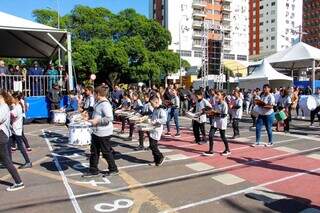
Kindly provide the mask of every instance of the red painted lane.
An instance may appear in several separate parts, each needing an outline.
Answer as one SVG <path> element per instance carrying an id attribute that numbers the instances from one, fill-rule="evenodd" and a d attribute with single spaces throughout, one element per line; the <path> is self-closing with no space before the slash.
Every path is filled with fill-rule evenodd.
<path id="1" fill-rule="evenodd" d="M 308 199 L 303 201 L 308 202 L 312 205 L 314 205 L 320 207 L 320 176 L 319 172 L 318 174 L 307 174 L 284 182 L 278 183 L 268 186 L 269 189 L 278 192 L 282 193 L 286 196 L 290 198 L 292 196 L 299 199 L 299 198 Z"/>

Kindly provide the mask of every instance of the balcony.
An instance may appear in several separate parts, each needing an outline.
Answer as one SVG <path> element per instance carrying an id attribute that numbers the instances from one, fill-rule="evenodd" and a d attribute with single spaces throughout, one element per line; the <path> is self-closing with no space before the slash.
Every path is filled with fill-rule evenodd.
<path id="1" fill-rule="evenodd" d="M 207 3 L 205 1 L 197 0 L 193 0 L 193 2 L 192 6 L 195 8 L 203 8 L 207 6 Z"/>
<path id="2" fill-rule="evenodd" d="M 231 18 L 230 15 L 223 15 L 222 19 L 223 19 L 224 22 L 231 22 Z"/>
<path id="3" fill-rule="evenodd" d="M 223 28 L 225 32 L 231 31 L 231 26 L 227 25 L 224 25 Z"/>
<path id="4" fill-rule="evenodd" d="M 193 42 L 193 48 L 201 48 L 202 47 L 201 44 L 201 40 L 197 40 Z"/>
<path id="5" fill-rule="evenodd" d="M 224 41 L 225 40 L 231 41 L 231 36 L 229 35 L 225 35 L 224 37 Z"/>
<path id="6" fill-rule="evenodd" d="M 202 32 L 200 31 L 194 31 L 193 33 L 193 37 L 196 38 L 201 38 L 202 36 Z"/>
<path id="7" fill-rule="evenodd" d="M 223 5 L 222 9 L 223 11 L 223 13 L 230 13 L 231 12 L 231 8 L 230 5 Z"/>
<path id="8" fill-rule="evenodd" d="M 204 23 L 203 21 L 198 21 L 197 20 L 193 21 L 193 25 L 192 23 L 193 28 L 198 28 L 196 29 L 202 28 L 202 27 Z"/>
<path id="9" fill-rule="evenodd" d="M 206 15 L 204 11 L 200 10 L 194 10 L 193 12 L 193 16 L 196 17 L 202 17 L 202 18 L 206 17 Z"/>

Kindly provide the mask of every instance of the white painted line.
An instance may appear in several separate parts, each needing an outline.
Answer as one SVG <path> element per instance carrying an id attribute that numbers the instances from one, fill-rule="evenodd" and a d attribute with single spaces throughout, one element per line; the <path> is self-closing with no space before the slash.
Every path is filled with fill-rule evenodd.
<path id="1" fill-rule="evenodd" d="M 80 198 L 84 197 L 97 195 L 109 193 L 114 192 L 124 191 L 136 188 L 143 187 L 151 186 L 157 184 L 165 183 L 173 181 L 186 180 L 184 179 L 196 177 L 198 176 L 209 175 L 216 172 L 220 172 L 240 167 L 243 167 L 260 162 L 267 161 L 265 160 L 270 160 L 287 157 L 319 150 L 320 148 L 320 147 L 316 147 L 311 149 L 300 151 L 297 153 L 287 153 L 274 156 L 268 157 L 261 159 L 251 160 L 245 163 L 237 164 L 232 165 L 220 168 L 204 171 L 192 173 L 190 174 L 173 177 L 158 180 L 142 183 L 136 184 L 129 186 L 112 189 L 89 193 L 85 194 L 77 195 L 76 198 Z"/>
<path id="2" fill-rule="evenodd" d="M 260 187 L 257 189 L 253 190 L 246 194 L 251 198 L 255 198 L 253 199 L 259 200 L 263 202 L 268 204 L 278 200 L 285 199 L 288 197 L 275 193 L 272 193 L 274 192 L 264 187 Z"/>
<path id="3" fill-rule="evenodd" d="M 299 151 L 299 150 L 287 147 L 283 146 L 279 146 L 281 147 L 275 147 L 274 149 L 281 151 L 292 153 L 295 153 Z"/>
<path id="4" fill-rule="evenodd" d="M 196 163 L 186 164 L 186 168 L 187 167 L 195 171 L 203 171 L 213 169 L 214 167 L 204 163 L 200 162 Z"/>
<path id="5" fill-rule="evenodd" d="M 311 155 L 307 155 L 307 157 L 315 159 L 320 160 L 320 154 L 309 154 Z"/>
<path id="6" fill-rule="evenodd" d="M 286 181 L 292 179 L 308 174 L 308 172 L 320 172 L 320 168 L 318 168 L 313 170 L 307 170 L 309 171 L 305 173 L 306 172 L 299 173 L 276 180 L 268 182 L 255 186 L 244 189 L 230 193 L 229 193 L 219 196 L 209 199 L 203 200 L 178 207 L 171 209 L 166 210 L 161 212 L 162 213 L 167 213 L 180 211 L 186 209 L 191 208 L 209 203 L 210 203 L 224 199 L 230 197 L 245 193 L 250 192 L 253 190 L 255 190 L 261 187 L 265 187 L 270 185 Z"/>
<path id="7" fill-rule="evenodd" d="M 213 179 L 225 185 L 232 185 L 240 183 L 245 181 L 245 180 L 237 176 L 231 174 L 225 173 L 226 174 L 221 174 L 213 176 L 212 179 Z"/>
<path id="8" fill-rule="evenodd" d="M 78 203 L 70 185 L 69 184 L 67 178 L 64 173 L 58 160 L 56 156 L 53 156 L 56 168 L 58 169 L 59 173 L 60 174 L 64 185 L 66 189 L 72 204 L 74 208 L 76 213 L 82 213 L 82 211 Z M 46 139 L 46 134 L 44 130 L 42 130 L 43 135 L 48 147 L 51 153 L 53 150 L 53 149 L 48 139 L 47 137 Z"/>
<path id="9" fill-rule="evenodd" d="M 188 158 L 188 156 L 181 154 L 176 154 L 174 155 L 167 155 L 166 158 L 170 160 L 175 160 L 175 161 L 179 160 L 183 160 Z"/>

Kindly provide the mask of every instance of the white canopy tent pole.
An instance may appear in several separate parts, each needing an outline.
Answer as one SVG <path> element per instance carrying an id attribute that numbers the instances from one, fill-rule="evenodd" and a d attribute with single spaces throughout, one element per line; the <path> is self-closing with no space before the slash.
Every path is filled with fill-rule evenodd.
<path id="1" fill-rule="evenodd" d="M 312 88 L 314 94 L 315 92 L 315 88 L 316 90 L 315 86 L 316 86 L 315 83 L 316 85 L 315 76 L 315 60 L 312 60 Z"/>
<path id="2" fill-rule="evenodd" d="M 56 40 L 56 38 L 49 33 L 47 33 L 48 36 L 62 49 L 66 52 L 67 50 L 60 42 Z"/>
<path id="3" fill-rule="evenodd" d="M 71 38 L 71 34 L 69 31 L 67 34 L 67 50 L 68 50 L 67 52 L 68 56 L 67 54 L 68 60 L 68 68 L 69 84 L 69 90 L 73 90 L 74 88 L 73 80 L 72 63 L 72 51 Z"/>

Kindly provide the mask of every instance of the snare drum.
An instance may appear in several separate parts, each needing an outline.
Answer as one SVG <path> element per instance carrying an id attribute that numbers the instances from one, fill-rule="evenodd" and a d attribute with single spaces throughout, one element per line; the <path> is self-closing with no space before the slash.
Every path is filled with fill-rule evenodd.
<path id="1" fill-rule="evenodd" d="M 186 117 L 187 117 L 194 120 L 199 120 L 199 113 L 186 112 Z"/>
<path id="2" fill-rule="evenodd" d="M 315 109 L 316 109 L 317 105 L 316 99 L 313 96 L 309 95 L 301 95 L 299 99 L 299 105 L 300 109 L 304 111 L 304 112 L 311 111 Z"/>
<path id="3" fill-rule="evenodd" d="M 68 121 L 69 119 L 70 123 L 81 122 L 79 121 L 83 120 L 81 113 L 77 112 L 69 112 L 68 114 L 67 112 Z"/>
<path id="4" fill-rule="evenodd" d="M 91 134 L 92 132 L 90 126 L 91 128 L 91 124 L 87 122 L 81 122 L 79 123 L 73 123 L 69 124 L 69 144 L 74 145 L 82 146 L 91 144 Z"/>
<path id="5" fill-rule="evenodd" d="M 64 111 L 58 110 L 52 110 L 53 118 L 53 123 L 58 124 L 65 124 L 66 122 L 66 113 Z"/>
<path id="6" fill-rule="evenodd" d="M 154 129 L 156 127 L 148 123 L 139 123 L 141 124 L 137 124 L 136 126 L 139 131 L 150 131 Z"/>

